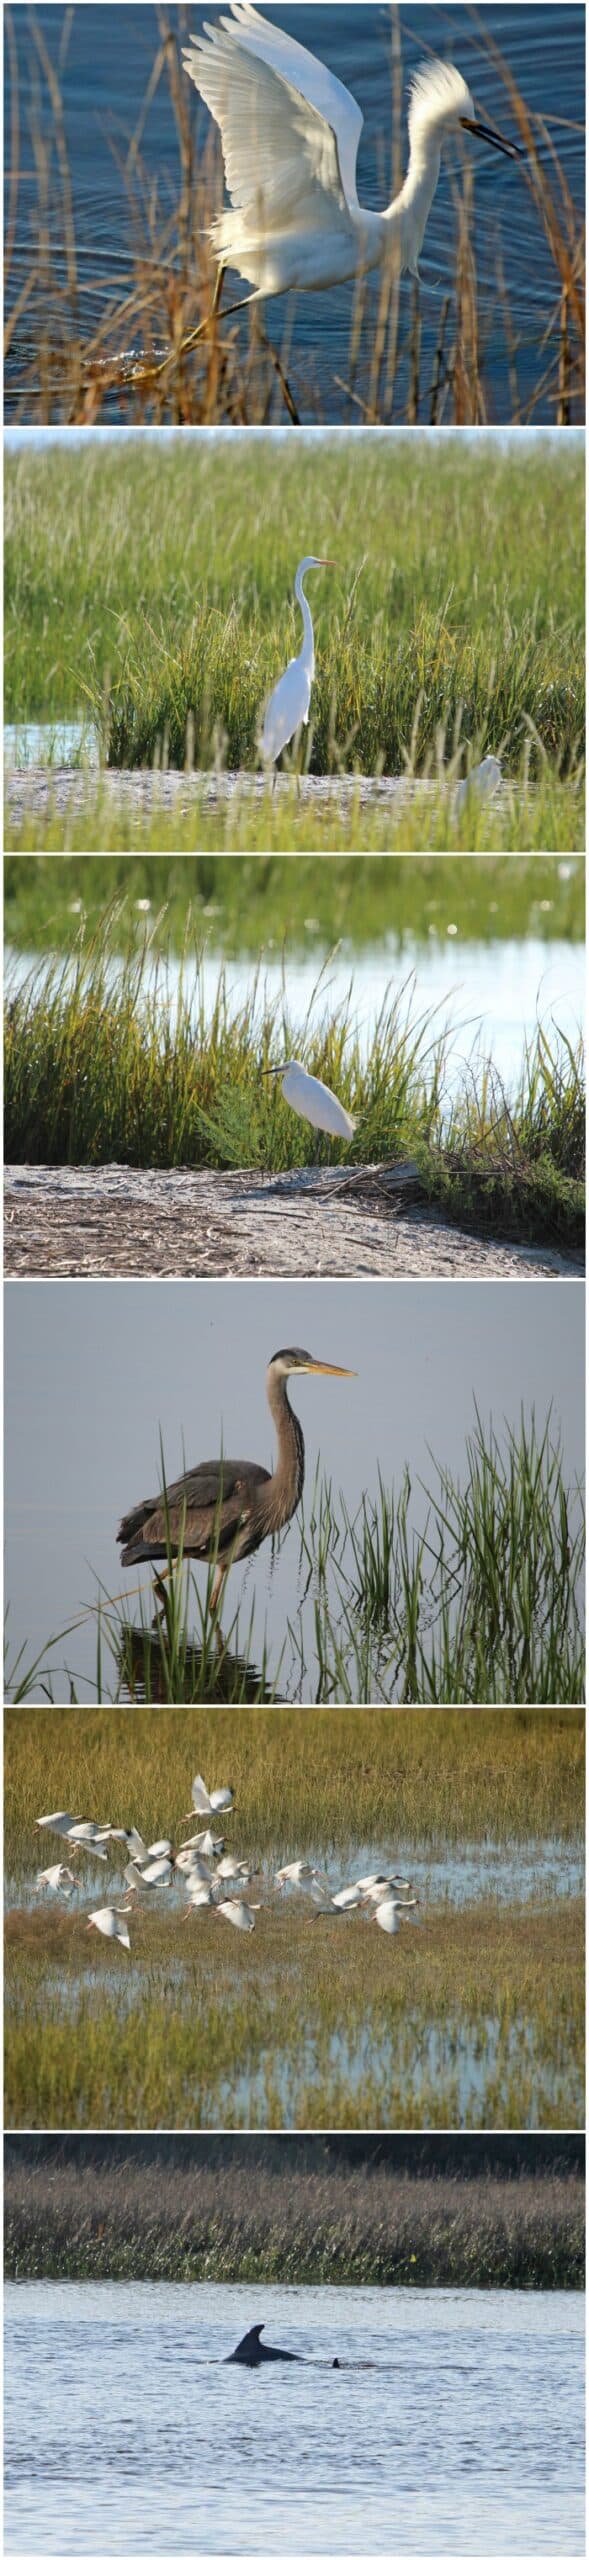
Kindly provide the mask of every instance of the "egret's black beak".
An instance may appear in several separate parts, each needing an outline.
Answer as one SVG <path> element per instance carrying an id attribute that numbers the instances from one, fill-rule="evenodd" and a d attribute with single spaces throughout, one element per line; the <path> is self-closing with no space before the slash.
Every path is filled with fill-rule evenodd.
<path id="1" fill-rule="evenodd" d="M 466 117 L 460 117 L 460 124 L 475 136 L 482 139 L 505 155 L 511 158 L 518 158 L 524 156 L 518 147 L 501 136 L 492 128 L 477 120 Z"/>

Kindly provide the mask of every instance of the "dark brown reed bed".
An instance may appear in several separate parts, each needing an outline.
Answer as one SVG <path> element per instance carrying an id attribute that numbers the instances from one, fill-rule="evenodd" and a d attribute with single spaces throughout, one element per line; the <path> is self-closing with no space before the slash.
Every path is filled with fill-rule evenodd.
<path id="1" fill-rule="evenodd" d="M 202 2161 L 193 2143 L 177 2144 L 172 2159 L 145 2143 L 95 2159 L 61 2157 L 61 2144 L 32 2158 L 27 2143 L 6 2147 L 6 2274 L 10 2277 L 181 2281 L 249 2281 L 582 2288 L 585 2213 L 581 2164 L 556 2142 L 554 2168 L 546 2157 L 526 2170 L 524 2142 L 513 2146 L 516 2156 L 511 2170 L 489 2160 L 483 2135 L 479 2173 L 471 2144 L 467 2174 L 450 2165 L 451 2144 L 444 2144 L 440 2171 L 426 2167 L 427 2143 L 414 2145 L 418 2175 L 408 2166 L 387 2161 L 339 2159 L 321 2140 L 266 2145 L 255 2136 L 246 2142 L 208 2145 Z"/>

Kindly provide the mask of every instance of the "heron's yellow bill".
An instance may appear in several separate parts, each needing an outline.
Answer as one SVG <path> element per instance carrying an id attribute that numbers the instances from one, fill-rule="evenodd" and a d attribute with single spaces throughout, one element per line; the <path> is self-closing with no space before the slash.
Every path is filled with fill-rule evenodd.
<path id="1" fill-rule="evenodd" d="M 305 1365 L 305 1370 L 309 1372 L 333 1375 L 341 1377 L 354 1377 L 358 1374 L 350 1369 L 331 1364 L 309 1360 Z"/>

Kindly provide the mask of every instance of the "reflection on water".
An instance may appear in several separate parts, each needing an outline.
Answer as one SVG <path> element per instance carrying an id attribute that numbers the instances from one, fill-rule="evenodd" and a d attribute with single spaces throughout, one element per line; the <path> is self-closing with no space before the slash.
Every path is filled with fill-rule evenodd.
<path id="1" fill-rule="evenodd" d="M 346 2287 L 39 2282 L 6 2288 L 6 2551 L 14 2555 L 110 2555 L 112 2560 L 193 2560 L 193 2555 L 292 2555 L 359 2560 L 364 2553 L 436 2560 L 575 2560 L 582 2550 L 583 2305 L 576 2295 Z M 252 2371 L 222 2362 L 254 2320 L 266 2322 L 270 2343 L 282 2343 L 310 2361 Z"/>
<path id="2" fill-rule="evenodd" d="M 333 1890 L 367 1872 L 400 1872 L 411 1882 L 423 1904 L 465 1909 L 489 1900 L 502 1906 L 527 1904 L 542 1907 L 583 1893 L 584 1861 L 581 1845 L 557 1836 L 533 1840 L 491 1841 L 436 1846 L 435 1850 L 390 1834 L 357 1841 L 337 1855 L 335 1848 L 326 1853 L 325 1841 L 306 1843 L 305 1858 L 328 1875 Z M 82 1855 L 76 1862 L 81 1898 L 103 1902 L 122 1886 L 123 1849 L 118 1864 L 114 1850 L 98 1869 L 95 1861 Z M 40 1861 L 39 1841 L 36 1837 L 29 1874 L 4 1874 L 5 1907 L 35 1907 L 35 1880 Z M 277 1835 L 272 1855 L 261 1860 L 259 1870 L 268 1886 L 278 1865 L 299 1852 L 297 1838 Z M 185 1897 L 181 1883 L 165 1891 L 165 1907 L 182 1907 Z M 295 1888 L 286 1887 L 282 1903 L 294 1902 L 299 1911 L 306 1908 Z M 142 1808 L 139 1800 L 124 1812 L 142 1830 Z"/>
<path id="3" fill-rule="evenodd" d="M 215 1702 L 221 1704 L 277 1702 L 276 1690 L 267 1687 L 262 1672 L 252 1660 L 221 1644 L 207 1681 L 208 1656 L 194 1643 L 189 1641 L 183 1646 L 180 1683 L 183 1700 L 209 1697 L 214 1685 Z M 120 1696 L 124 1703 L 166 1703 L 170 1697 L 170 1681 L 163 1650 L 161 1633 L 126 1623 L 115 1651 Z"/>
<path id="4" fill-rule="evenodd" d="M 27 722 L 16 724 L 6 724 L 4 730 L 4 753 L 6 766 L 20 770 L 39 765 L 52 767 L 99 766 L 100 752 L 98 733 L 93 727 L 79 722 L 59 722 L 47 723 Z"/>

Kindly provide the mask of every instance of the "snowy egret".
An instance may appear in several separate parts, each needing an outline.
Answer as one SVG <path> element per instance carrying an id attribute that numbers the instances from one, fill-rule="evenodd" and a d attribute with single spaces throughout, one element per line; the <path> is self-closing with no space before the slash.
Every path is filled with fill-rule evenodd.
<path id="1" fill-rule="evenodd" d="M 232 1925 L 242 1932 L 253 1931 L 255 1924 L 253 1911 L 261 1906 L 250 1906 L 240 1899 L 227 1899 L 218 1902 L 215 1907 L 217 1915 L 229 1920 Z"/>
<path id="2" fill-rule="evenodd" d="M 137 1891 L 140 1886 L 161 1890 L 172 1885 L 174 1879 L 172 1862 L 167 1856 L 148 1861 L 144 1866 L 134 1862 L 125 1869 L 125 1878 L 131 1891 Z"/>
<path id="3" fill-rule="evenodd" d="M 68 1897 L 77 1886 L 79 1880 L 65 1864 L 56 1864 L 43 1871 L 38 1872 L 35 1885 L 35 1893 L 42 1892 L 45 1887 L 54 1893 L 62 1892 Z"/>
<path id="4" fill-rule="evenodd" d="M 472 792 L 473 797 L 483 800 L 493 797 L 502 782 L 502 768 L 499 759 L 492 754 L 488 754 L 479 765 L 472 768 L 465 778 L 458 783 L 455 795 L 455 808 L 457 813 L 463 808 Z"/>
<path id="5" fill-rule="evenodd" d="M 217 1559 L 209 1607 L 216 1612 L 225 1576 L 231 1564 L 255 1552 L 267 1536 L 276 1536 L 292 1517 L 302 1495 L 304 1476 L 304 1441 L 300 1424 L 289 1403 L 286 1382 L 291 1373 L 310 1373 L 347 1378 L 353 1372 L 312 1358 L 305 1350 L 287 1348 L 274 1355 L 266 1372 L 266 1391 L 278 1439 L 278 1461 L 273 1475 L 254 1462 L 224 1458 L 196 1466 L 167 1488 L 165 1501 L 158 1495 L 145 1499 L 122 1519 L 116 1537 L 122 1542 L 121 1566 L 167 1559 L 181 1548 L 184 1558 Z M 198 1779 L 193 1786 L 193 1809 L 208 1815 L 220 1809 Z"/>
<path id="6" fill-rule="evenodd" d="M 94 1928 L 106 1937 L 117 1939 L 130 1953 L 130 1942 L 125 1907 L 104 1907 L 91 1915 L 87 1922 L 87 1930 Z"/>
<path id="7" fill-rule="evenodd" d="M 335 566 L 332 561 L 309 555 L 300 562 L 296 572 L 294 592 L 303 617 L 303 642 L 299 654 L 291 659 L 269 698 L 265 708 L 260 740 L 260 752 L 264 763 L 275 763 L 282 750 L 295 738 L 301 726 L 308 723 L 312 685 L 315 669 L 314 636 L 313 623 L 308 600 L 304 592 L 303 579 L 310 570 L 323 566 Z"/>
<path id="8" fill-rule="evenodd" d="M 247 302 L 295 289 L 318 290 L 370 271 L 387 261 L 414 276 L 439 175 L 443 144 L 462 127 L 513 160 L 521 156 L 516 146 L 476 116 L 470 89 L 456 67 L 433 59 L 413 73 L 408 116 L 409 168 L 397 198 L 380 214 L 359 205 L 355 167 L 364 118 L 354 98 L 322 62 L 252 6 L 231 0 L 231 10 L 183 50 L 183 65 L 219 127 L 231 209 L 212 225 L 210 234 L 219 269 L 232 268 L 254 288 Z"/>
<path id="9" fill-rule="evenodd" d="M 298 1887 L 303 1887 L 315 1878 L 317 1871 L 313 1866 L 301 1858 L 286 1865 L 280 1870 L 275 1872 L 274 1883 L 280 1887 L 288 1883 Z"/>
<path id="10" fill-rule="evenodd" d="M 380 1929 L 387 1934 L 398 1934 L 401 1914 L 417 1906 L 417 1897 L 400 1901 L 389 1893 L 385 1892 L 380 1900 L 375 1902 L 372 1915 Z"/>
<path id="11" fill-rule="evenodd" d="M 296 1113 L 315 1127 L 327 1131 L 330 1135 L 351 1138 L 356 1126 L 355 1120 L 321 1080 L 307 1072 L 299 1060 L 291 1059 L 278 1066 L 270 1066 L 261 1071 L 265 1075 L 281 1079 L 283 1097 Z"/>
<path id="12" fill-rule="evenodd" d="M 192 1810 L 198 1813 L 209 1815 L 232 1810 L 234 1806 L 234 1792 L 230 1786 L 216 1788 L 209 1793 L 200 1774 L 194 1778 L 192 1785 Z M 204 1835 L 200 1835 L 200 1840 L 195 1840 L 195 1844 L 204 1847 Z"/>

